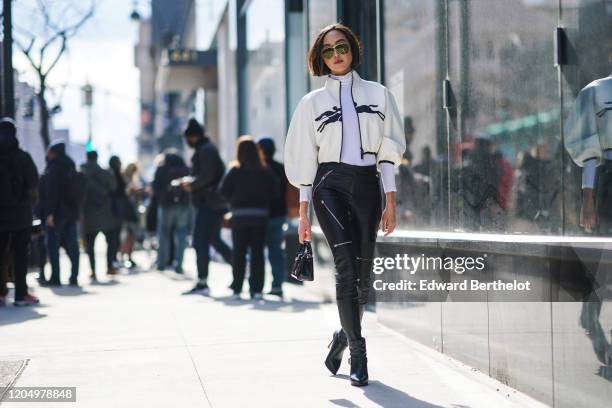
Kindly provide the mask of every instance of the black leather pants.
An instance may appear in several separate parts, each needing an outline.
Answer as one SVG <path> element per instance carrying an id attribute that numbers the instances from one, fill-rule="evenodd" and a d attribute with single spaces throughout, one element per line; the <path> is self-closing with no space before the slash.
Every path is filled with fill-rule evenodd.
<path id="1" fill-rule="evenodd" d="M 357 166 L 344 163 L 328 162 L 319 165 L 313 185 L 312 194 L 313 206 L 320 226 L 332 251 L 336 270 L 336 296 L 341 325 L 350 345 L 362 339 L 359 308 L 367 303 L 376 237 L 382 213 L 382 200 L 379 176 L 375 166 Z"/>

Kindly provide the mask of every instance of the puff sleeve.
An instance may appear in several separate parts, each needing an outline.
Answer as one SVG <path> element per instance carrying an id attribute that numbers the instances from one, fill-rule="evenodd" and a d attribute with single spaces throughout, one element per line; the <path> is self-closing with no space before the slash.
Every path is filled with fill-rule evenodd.
<path id="1" fill-rule="evenodd" d="M 383 138 L 377 154 L 379 171 L 381 163 L 388 162 L 393 164 L 394 168 L 398 168 L 400 164 L 403 155 L 406 149 L 406 144 L 403 125 L 395 99 L 389 90 L 385 87 L 385 113 Z"/>
<path id="2" fill-rule="evenodd" d="M 292 116 L 284 146 L 284 162 L 285 172 L 290 183 L 296 187 L 312 185 L 318 168 L 318 148 L 316 144 L 314 124 L 311 105 L 307 94 L 298 104 Z"/>
<path id="3" fill-rule="evenodd" d="M 579 166 L 583 167 L 586 161 L 590 159 L 597 159 L 597 163 L 601 161 L 601 149 L 597 126 L 595 110 L 595 87 L 590 85 L 581 90 L 576 99 L 574 107 L 567 119 L 564 129 L 566 149 L 575 163 Z"/>

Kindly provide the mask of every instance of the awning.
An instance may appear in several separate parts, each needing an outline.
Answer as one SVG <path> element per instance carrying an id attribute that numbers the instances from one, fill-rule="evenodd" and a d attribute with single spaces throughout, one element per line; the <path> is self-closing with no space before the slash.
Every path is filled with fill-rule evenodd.
<path id="1" fill-rule="evenodd" d="M 173 92 L 192 91 L 200 88 L 209 89 L 217 89 L 217 50 L 202 51 L 185 49 L 168 49 L 163 52 L 160 66 L 156 80 L 156 90 L 161 93 Z"/>
<path id="2" fill-rule="evenodd" d="M 539 112 L 532 115 L 526 116 L 491 124 L 486 127 L 483 131 L 476 132 L 480 137 L 489 138 L 502 138 L 514 133 L 529 131 L 535 129 L 539 126 L 556 124 L 556 122 L 559 118 L 559 110 L 553 110 L 546 112 Z"/>

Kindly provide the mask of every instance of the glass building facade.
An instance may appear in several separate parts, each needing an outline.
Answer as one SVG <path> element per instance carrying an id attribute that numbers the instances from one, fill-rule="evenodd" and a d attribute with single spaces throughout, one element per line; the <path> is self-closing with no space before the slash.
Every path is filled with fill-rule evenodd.
<path id="1" fill-rule="evenodd" d="M 384 83 L 395 96 L 401 113 L 408 147 L 402 165 L 397 173 L 399 228 L 407 230 L 552 235 L 585 235 L 580 223 L 581 191 L 581 169 L 573 163 L 564 146 L 563 123 L 573 108 L 576 95 L 585 85 L 612 72 L 610 52 L 612 13 L 610 0 L 364 0 L 358 1 L 302 0 L 230 1 L 222 25 L 226 32 L 237 31 L 237 49 L 231 51 L 238 84 L 238 133 L 273 136 L 280 148 L 294 107 L 304 93 L 322 86 L 324 79 L 309 76 L 304 55 L 320 29 L 336 21 L 343 21 L 358 33 L 363 43 L 363 62 L 358 70 L 363 77 Z M 561 27 L 561 64 L 556 65 L 555 31 Z"/>
<path id="2" fill-rule="evenodd" d="M 494 272 L 517 276 L 544 276 L 552 267 L 539 256 L 546 251 L 537 243 L 562 237 L 592 235 L 579 226 L 582 201 L 582 169 L 573 162 L 566 149 L 564 126 L 581 89 L 595 80 L 612 74 L 612 0 L 262 0 L 242 1 L 229 1 L 223 28 L 231 28 L 234 20 L 237 34 L 235 68 L 238 91 L 228 95 L 236 98 L 239 133 L 273 136 L 279 147 L 277 158 L 282 159 L 283 138 L 295 105 L 304 94 L 323 85 L 323 79 L 308 76 L 305 53 L 321 28 L 338 20 L 350 26 L 363 42 L 363 62 L 358 69 L 362 77 L 383 83 L 395 96 L 403 121 L 408 149 L 396 174 L 398 228 L 392 236 L 379 239 L 409 251 L 444 248 L 443 234 L 460 237 L 464 248 L 478 249 L 486 241 L 503 242 L 504 259 Z M 609 295 L 594 302 L 552 302 L 512 303 L 489 301 L 466 303 L 376 303 L 379 320 L 412 338 L 471 365 L 504 382 L 556 407 L 607 407 L 612 397 L 612 303 Z M 321 280 L 334 281 L 331 255 L 320 234 L 316 246 Z M 593 234 L 608 237 L 611 231 L 599 230 Z M 222 136 L 233 143 L 237 134 Z M 232 85 L 220 83 L 220 92 Z"/>

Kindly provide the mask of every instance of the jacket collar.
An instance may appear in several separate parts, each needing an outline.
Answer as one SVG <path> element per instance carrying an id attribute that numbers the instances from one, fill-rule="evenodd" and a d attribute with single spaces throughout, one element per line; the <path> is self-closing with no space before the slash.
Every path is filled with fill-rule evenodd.
<path id="1" fill-rule="evenodd" d="M 196 149 L 198 149 L 203 146 L 204 146 L 210 142 L 210 140 L 207 136 L 203 135 L 198 141 L 196 145 Z"/>
<path id="2" fill-rule="evenodd" d="M 326 77 L 325 86 L 324 86 L 327 91 L 334 92 L 338 92 L 339 87 L 340 85 L 340 81 L 333 78 L 332 78 L 330 74 L 329 73 Z M 357 85 L 360 82 L 361 78 L 355 69 L 351 71 L 352 75 L 352 80 L 353 86 Z"/>

